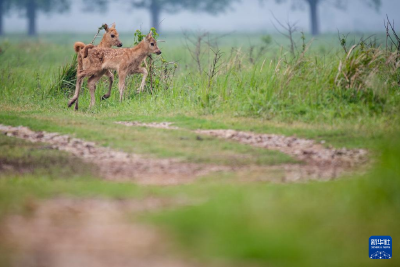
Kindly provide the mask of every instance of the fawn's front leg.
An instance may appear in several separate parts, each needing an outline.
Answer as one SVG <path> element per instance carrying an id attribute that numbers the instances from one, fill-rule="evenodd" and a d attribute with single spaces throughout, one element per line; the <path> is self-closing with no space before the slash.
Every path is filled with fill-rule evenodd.
<path id="1" fill-rule="evenodd" d="M 144 90 L 145 82 L 145 81 L 148 75 L 147 69 L 142 67 L 138 69 L 134 72 L 138 73 L 142 73 L 143 75 L 140 87 L 139 88 L 137 91 L 139 93 L 143 91 Z"/>
<path id="2" fill-rule="evenodd" d="M 125 86 L 125 82 L 127 74 L 126 72 L 119 72 L 119 86 L 120 98 L 120 102 L 122 102 L 124 93 Z"/>
<path id="3" fill-rule="evenodd" d="M 90 92 L 91 99 L 90 106 L 88 107 L 93 107 L 95 103 L 95 96 L 96 84 L 101 77 L 103 76 L 104 72 L 102 72 L 97 75 L 95 75 L 89 78 L 88 83 L 89 90 Z"/>
<path id="4" fill-rule="evenodd" d="M 109 88 L 107 93 L 102 96 L 102 100 L 105 100 L 109 98 L 110 96 L 113 83 L 114 79 L 114 74 L 111 72 L 113 71 L 107 70 L 108 71 L 104 74 L 109 78 Z"/>

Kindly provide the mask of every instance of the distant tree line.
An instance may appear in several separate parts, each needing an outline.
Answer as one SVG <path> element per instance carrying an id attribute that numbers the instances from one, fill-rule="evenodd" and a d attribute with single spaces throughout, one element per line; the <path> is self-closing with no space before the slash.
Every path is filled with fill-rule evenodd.
<path id="1" fill-rule="evenodd" d="M 86 7 L 90 7 L 93 12 L 100 9 L 106 10 L 107 5 L 113 2 L 127 2 L 134 8 L 146 9 L 149 11 L 151 18 L 151 27 L 155 27 L 159 28 L 160 24 L 160 14 L 163 12 L 173 13 L 178 12 L 184 9 L 194 11 L 206 12 L 212 14 L 216 14 L 227 10 L 233 2 L 237 2 L 241 0 L 125 0 L 82 0 Z M 4 15 L 13 10 L 16 10 L 25 16 L 27 20 L 28 35 L 33 36 L 37 34 L 37 26 L 36 24 L 38 13 L 42 12 L 45 13 L 57 12 L 61 13 L 69 10 L 71 4 L 71 0 L 0 0 L 0 35 L 4 34 L 3 25 Z M 89 8 L 85 9 L 89 11 Z"/>
<path id="2" fill-rule="evenodd" d="M 320 25 L 318 13 L 318 8 L 322 2 L 327 2 L 331 3 L 333 7 L 344 9 L 349 1 L 347 0 L 274 0 L 278 3 L 291 2 L 293 8 L 297 8 L 302 7 L 306 4 L 309 8 L 310 20 L 310 32 L 315 36 L 320 34 Z M 369 6 L 375 8 L 377 11 L 381 5 L 382 0 L 360 0 L 365 3 Z"/>
<path id="3" fill-rule="evenodd" d="M 205 12 L 211 14 L 217 14 L 225 11 L 229 9 L 234 2 L 239 2 L 242 0 L 124 0 L 83 0 L 88 4 L 97 3 L 99 7 L 104 8 L 111 2 L 123 1 L 130 4 L 133 8 L 144 9 L 148 11 L 150 15 L 151 19 L 151 27 L 160 28 L 160 17 L 163 12 L 171 13 L 175 13 L 179 12 L 183 10 L 187 10 L 199 12 Z"/>
<path id="4" fill-rule="evenodd" d="M 54 12 L 64 12 L 69 10 L 70 4 L 70 0 L 0 0 L 0 35 L 4 34 L 3 29 L 3 25 L 4 15 L 8 12 L 12 10 L 16 10 L 24 15 L 27 19 L 28 36 L 29 35 L 31 36 L 36 34 L 36 22 L 37 16 L 39 12 L 49 13 Z"/>
<path id="5" fill-rule="evenodd" d="M 188 10 L 216 14 L 228 10 L 234 2 L 238 2 L 242 0 L 124 0 L 83 0 L 84 4 L 93 11 L 101 9 L 106 10 L 107 5 L 113 2 L 126 2 L 134 8 L 144 9 L 149 12 L 151 19 L 151 27 L 160 28 L 160 20 L 162 12 L 175 13 L 184 10 Z M 27 19 L 28 36 L 36 35 L 37 29 L 36 22 L 38 13 L 42 12 L 46 13 L 57 12 L 61 13 L 69 10 L 71 4 L 71 0 L 0 0 L 0 35 L 3 35 L 3 16 L 12 10 L 16 10 L 22 13 Z M 318 10 L 319 5 L 323 2 L 328 2 L 333 3 L 332 7 L 341 8 L 345 8 L 348 1 L 344 0 L 274 0 L 278 3 L 291 2 L 293 8 L 301 7 L 308 4 L 310 17 L 311 27 L 310 32 L 314 35 L 318 35 L 320 32 Z M 359 0 L 376 9 L 380 7 L 382 0 Z M 268 0 L 260 0 L 261 2 Z"/>

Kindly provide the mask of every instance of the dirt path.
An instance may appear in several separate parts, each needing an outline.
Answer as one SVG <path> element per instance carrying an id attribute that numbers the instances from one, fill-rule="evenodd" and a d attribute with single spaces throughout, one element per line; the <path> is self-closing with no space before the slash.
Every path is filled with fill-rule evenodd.
<path id="1" fill-rule="evenodd" d="M 287 164 L 276 166 L 259 167 L 255 166 L 239 167 L 233 167 L 182 162 L 176 159 L 150 159 L 136 154 L 132 154 L 99 146 L 94 143 L 56 133 L 36 132 L 22 126 L 16 127 L 0 125 L 0 131 L 9 136 L 13 136 L 34 142 L 42 142 L 50 144 L 52 148 L 68 152 L 84 160 L 97 165 L 101 176 L 108 180 L 127 181 L 132 181 L 143 184 L 169 185 L 185 183 L 189 183 L 198 177 L 214 172 L 227 171 L 254 171 L 260 173 L 254 181 L 272 181 L 291 182 L 307 180 L 327 180 L 335 178 L 360 166 L 364 166 L 368 159 L 366 150 L 360 149 L 356 150 L 327 148 L 312 140 L 276 135 L 260 134 L 231 130 L 198 130 L 196 133 L 235 141 L 249 145 L 273 150 L 277 150 L 290 155 L 307 164 Z M 139 126 L 170 129 L 178 129 L 169 123 L 150 123 L 144 124 L 133 122 L 117 122 L 128 126 Z M 283 175 L 270 176 L 283 171 Z"/>
<path id="2" fill-rule="evenodd" d="M 226 139 L 237 141 L 241 143 L 273 150 L 277 150 L 297 158 L 302 161 L 311 162 L 327 163 L 332 164 L 343 165 L 351 167 L 364 163 L 367 159 L 367 151 L 362 149 L 354 149 L 352 150 L 344 148 L 340 149 L 328 148 L 312 140 L 293 137 L 287 137 L 282 135 L 268 134 L 257 134 L 249 132 L 230 130 L 198 130 L 197 133 L 204 134 Z"/>
<path id="3" fill-rule="evenodd" d="M 195 265 L 187 260 L 174 256 L 170 247 L 162 233 L 152 227 L 135 222 L 134 216 L 139 212 L 149 211 L 183 204 L 178 201 L 170 201 L 163 199 L 148 198 L 143 200 L 115 201 L 100 199 L 71 199 L 59 198 L 36 203 L 32 202 L 26 204 L 29 208 L 29 213 L 22 215 L 13 215 L 6 218 L 2 223 L 0 231 L 2 238 L 2 243 L 7 245 L 10 250 L 10 258 L 11 266 L 42 267 L 69 267 L 74 266 L 97 267 L 186 267 Z"/>
<path id="4" fill-rule="evenodd" d="M 139 155 L 113 150 L 109 148 L 98 146 L 94 142 L 90 142 L 57 133 L 50 133 L 42 131 L 38 132 L 33 131 L 26 127 L 18 126 L 20 127 L 5 126 L 0 124 L 0 131 L 7 135 L 27 140 L 33 142 L 42 142 L 50 144 L 52 148 L 68 152 L 84 160 L 98 165 L 99 175 L 109 180 L 128 181 L 132 181 L 143 184 L 171 185 L 190 182 L 197 177 L 203 176 L 212 172 L 225 171 L 231 171 L 231 167 L 190 163 L 185 163 L 175 159 L 151 159 L 143 157 Z"/>
<path id="5" fill-rule="evenodd" d="M 244 144 L 267 149 L 280 151 L 306 163 L 305 165 L 291 164 L 269 167 L 271 171 L 284 169 L 286 175 L 280 180 L 287 181 L 296 181 L 304 179 L 312 179 L 325 180 L 335 178 L 343 174 L 366 164 L 368 160 L 367 151 L 363 149 L 352 149 L 341 148 L 343 149 L 328 148 L 312 140 L 273 134 L 259 134 L 248 132 L 232 130 L 197 130 L 196 133 L 236 141 Z M 137 126 L 170 129 L 180 129 L 175 127 L 170 122 L 154 123 L 122 122 L 117 123 L 128 126 Z"/>

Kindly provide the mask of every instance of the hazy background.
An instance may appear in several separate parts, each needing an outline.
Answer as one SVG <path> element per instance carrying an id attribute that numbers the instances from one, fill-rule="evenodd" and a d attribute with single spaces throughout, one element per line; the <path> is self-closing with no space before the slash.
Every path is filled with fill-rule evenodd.
<path id="1" fill-rule="evenodd" d="M 292 9 L 290 3 L 277 4 L 272 0 L 260 5 L 259 0 L 243 0 L 239 3 L 234 4 L 230 10 L 215 16 L 205 13 L 185 11 L 173 14 L 165 12 L 161 13 L 162 31 L 180 31 L 185 29 L 215 31 L 233 31 L 244 32 L 253 31 L 274 32 L 271 11 L 280 21 L 298 22 L 299 29 L 308 32 L 310 28 L 309 11 L 307 6 L 302 9 Z M 103 23 L 110 23 L 115 22 L 119 31 L 133 31 L 138 28 L 148 29 L 150 25 L 150 13 L 145 9 L 134 9 L 129 4 L 122 1 L 111 5 L 103 12 L 85 12 L 82 0 L 73 0 L 73 4 L 68 12 L 60 14 L 56 13 L 48 14 L 39 11 L 37 21 L 37 33 L 50 32 L 93 32 Z M 381 8 L 378 12 L 359 1 L 351 0 L 345 10 L 336 9 L 328 2 L 322 3 L 319 8 L 320 13 L 320 26 L 322 32 L 334 32 L 338 29 L 342 32 L 368 31 L 375 32 L 384 30 L 383 21 L 386 14 L 399 23 L 400 0 L 383 0 Z M 26 32 L 27 19 L 22 13 L 12 12 L 5 15 L 4 28 L 4 33 L 19 32 Z"/>

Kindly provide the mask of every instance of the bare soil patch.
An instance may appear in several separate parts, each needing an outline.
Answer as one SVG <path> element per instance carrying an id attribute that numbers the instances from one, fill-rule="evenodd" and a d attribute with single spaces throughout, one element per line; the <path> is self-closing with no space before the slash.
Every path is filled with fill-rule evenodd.
<path id="1" fill-rule="evenodd" d="M 212 172 L 225 171 L 231 170 L 233 168 L 223 166 L 189 163 L 183 162 L 177 159 L 156 159 L 146 158 L 142 156 L 99 146 L 93 142 L 89 142 L 79 139 L 57 133 L 50 133 L 43 131 L 37 132 L 33 131 L 26 127 L 21 126 L 17 127 L 0 125 L 0 131 L 9 136 L 20 138 L 34 142 L 41 142 L 48 143 L 52 149 L 56 149 L 67 152 L 88 162 L 96 164 L 99 175 L 109 180 L 124 181 L 132 181 L 144 184 L 170 185 L 174 184 L 187 183 L 198 177 L 206 175 Z"/>
<path id="2" fill-rule="evenodd" d="M 10 215 L 3 221 L 0 231 L 3 243 L 9 248 L 11 253 L 10 258 L 11 266 L 44 267 L 68 267 L 75 266 L 98 267 L 125 267 L 129 266 L 140 267 L 172 267 L 195 266 L 194 264 L 171 253 L 171 247 L 162 233 L 150 226 L 141 224 L 135 221 L 135 215 L 139 212 L 171 207 L 185 203 L 164 199 L 150 198 L 139 200 L 126 200 L 114 201 L 103 199 L 73 199 L 60 198 L 39 202 L 25 203 L 29 211 L 22 215 Z"/>
<path id="3" fill-rule="evenodd" d="M 313 140 L 297 138 L 298 137 L 287 137 L 282 135 L 266 134 L 259 134 L 248 132 L 229 130 L 197 130 L 196 132 L 200 134 L 204 134 L 235 141 L 246 144 L 267 149 L 276 150 L 290 155 L 306 163 L 306 165 L 299 166 L 293 165 L 284 165 L 283 167 L 286 171 L 287 175 L 286 179 L 290 181 L 301 179 L 302 177 L 319 178 L 323 178 L 327 179 L 337 177 L 345 172 L 361 166 L 367 163 L 368 159 L 366 150 L 362 149 L 345 149 L 347 148 L 338 149 L 325 147 L 321 143 L 317 143 Z"/>
<path id="4" fill-rule="evenodd" d="M 144 123 L 133 121 L 135 122 L 118 121 L 117 124 L 119 124 L 127 126 L 133 126 L 146 127 L 164 129 L 175 129 L 173 130 L 179 129 L 178 127 L 174 126 L 171 125 L 174 123 L 168 122 L 164 122 L 158 123 L 154 122 L 150 123 Z"/>

